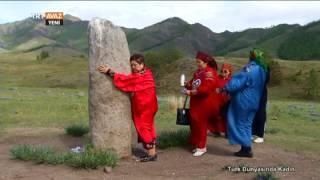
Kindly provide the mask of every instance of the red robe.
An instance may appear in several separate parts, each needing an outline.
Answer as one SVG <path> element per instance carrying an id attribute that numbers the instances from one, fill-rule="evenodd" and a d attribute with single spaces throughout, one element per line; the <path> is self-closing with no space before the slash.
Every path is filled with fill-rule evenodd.
<path id="1" fill-rule="evenodd" d="M 219 76 L 219 87 L 222 88 L 231 80 L 231 74 L 229 77 L 225 78 L 224 78 L 221 76 Z M 221 96 L 222 101 L 222 105 L 224 105 L 228 103 L 230 99 L 230 96 L 226 93 L 225 92 L 223 93 L 218 94 Z"/>
<path id="2" fill-rule="evenodd" d="M 146 69 L 144 73 L 133 73 L 128 75 L 117 73 L 115 73 L 114 78 L 114 83 L 116 87 L 122 91 L 131 93 L 131 104 L 132 116 L 133 120 L 138 136 L 138 141 L 143 143 L 146 148 L 145 144 L 155 144 L 156 134 L 154 123 L 154 118 L 158 108 L 154 78 L 150 69 Z"/>
<path id="3" fill-rule="evenodd" d="M 202 148 L 206 147 L 207 129 L 209 119 L 219 115 L 219 105 L 215 102 L 218 95 L 214 90 L 218 85 L 218 76 L 216 70 L 208 66 L 204 69 L 200 70 L 194 73 L 193 79 L 188 82 L 186 86 L 187 90 L 196 90 L 196 92 L 191 94 L 190 103 L 190 110 L 191 122 L 190 129 L 191 127 L 191 132 L 189 140 L 190 144 L 195 148 Z"/>
<path id="4" fill-rule="evenodd" d="M 209 131 L 213 133 L 221 133 L 221 132 L 225 133 L 226 131 L 226 112 L 223 112 L 224 108 L 227 108 L 224 106 L 226 106 L 230 99 L 229 95 L 225 92 L 221 93 L 220 93 L 215 101 L 215 103 L 218 103 L 219 107 L 219 115 L 214 117 L 210 119 L 208 127 Z M 219 76 L 218 83 L 218 87 L 220 88 L 224 87 L 227 82 L 231 79 L 231 76 L 228 76 L 230 77 L 224 79 L 223 77 Z"/>

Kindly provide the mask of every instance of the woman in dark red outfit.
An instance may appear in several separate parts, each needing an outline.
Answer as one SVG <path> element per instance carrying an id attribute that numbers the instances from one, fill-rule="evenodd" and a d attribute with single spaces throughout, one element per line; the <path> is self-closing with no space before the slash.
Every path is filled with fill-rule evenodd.
<path id="1" fill-rule="evenodd" d="M 220 93 L 219 95 L 218 93 L 219 99 L 220 111 L 220 115 L 211 119 L 210 119 L 208 127 L 209 131 L 214 134 L 218 136 L 224 136 L 226 132 L 226 122 L 227 106 L 230 99 L 230 96 L 226 93 Z M 225 86 L 231 79 L 232 73 L 232 66 L 229 64 L 225 64 L 227 63 L 221 65 L 221 75 L 219 75 L 219 79 L 218 83 L 221 88 Z M 214 103 L 217 103 L 217 99 L 216 98 Z"/>
<path id="2" fill-rule="evenodd" d="M 108 67 L 104 65 L 98 67 L 99 71 L 113 77 L 114 85 L 120 90 L 126 92 L 131 93 L 131 105 L 133 121 L 138 135 L 138 141 L 143 143 L 144 147 L 148 152 L 148 156 L 144 157 L 139 161 L 143 162 L 150 161 L 154 161 L 157 159 L 155 143 L 156 139 L 156 133 L 154 125 L 154 118 L 158 108 L 155 85 L 155 82 L 151 70 L 145 67 L 144 61 L 144 57 L 139 54 L 135 54 L 130 57 L 130 62 L 132 70 L 132 73 L 127 75 L 114 72 Z"/>
<path id="3" fill-rule="evenodd" d="M 190 129 L 191 127 L 190 143 L 193 147 L 193 156 L 199 156 L 203 155 L 206 151 L 206 143 L 208 123 L 209 119 L 219 115 L 219 105 L 214 102 L 217 95 L 214 91 L 215 88 L 218 87 L 217 81 L 218 79 L 218 75 L 216 71 L 217 67 L 215 60 L 210 56 L 202 52 L 198 52 L 196 58 L 196 62 L 198 66 L 198 70 L 194 74 L 193 79 L 188 82 L 185 87 L 184 94 L 190 96 L 190 110 L 191 122 Z"/>

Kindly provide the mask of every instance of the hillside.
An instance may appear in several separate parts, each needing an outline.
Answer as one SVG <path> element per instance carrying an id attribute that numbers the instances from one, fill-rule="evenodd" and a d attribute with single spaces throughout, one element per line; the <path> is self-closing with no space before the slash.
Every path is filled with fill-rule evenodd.
<path id="1" fill-rule="evenodd" d="M 75 49 L 82 53 L 86 53 L 88 47 L 87 43 L 87 39 L 86 35 L 88 23 L 87 21 L 82 21 L 70 15 L 65 16 L 64 26 L 60 27 L 53 27 L 45 26 L 43 21 L 35 20 L 30 18 L 20 21 L 0 25 L 0 48 L 6 51 L 23 52 L 36 50 L 45 47 L 62 47 L 64 48 Z"/>
<path id="2" fill-rule="evenodd" d="M 249 29 L 239 32 L 231 32 L 227 31 L 220 33 L 216 33 L 199 23 L 191 24 L 177 17 L 173 17 L 165 20 L 142 29 L 138 29 L 122 27 L 127 36 L 127 38 L 131 52 L 138 52 L 157 51 L 161 49 L 178 49 L 186 56 L 192 56 L 199 50 L 205 51 L 214 55 L 233 57 L 246 57 L 249 49 L 253 47 L 259 47 L 269 51 L 271 55 L 282 59 L 303 60 L 307 60 L 320 59 L 320 21 L 316 21 L 303 26 L 296 24 L 292 25 L 284 24 L 276 25 L 269 28 L 257 28 Z M 78 51 L 81 54 L 87 54 L 88 47 L 87 40 L 87 31 L 88 21 L 84 21 L 71 15 L 66 15 L 65 18 L 64 26 L 60 27 L 51 27 L 45 26 L 43 22 L 29 18 L 19 21 L 0 25 L 0 52 L 15 51 L 31 51 L 45 47 L 62 47 Z"/>
<path id="3" fill-rule="evenodd" d="M 320 31 L 320 21 L 316 21 L 309 24 L 298 29 L 289 35 L 289 36 L 286 41 L 283 42 L 280 46 L 278 50 L 278 54 L 280 58 L 287 59 L 305 60 L 318 58 L 320 55 L 320 35 L 319 37 Z"/>
<path id="4" fill-rule="evenodd" d="M 194 24 L 189 24 L 181 19 L 176 17 L 174 18 L 170 18 L 158 23 L 140 30 L 135 31 L 127 34 L 129 46 L 131 51 L 136 51 L 143 52 L 153 50 L 158 50 L 164 48 L 176 48 L 182 51 L 187 55 L 193 55 L 196 51 L 200 49 L 207 52 L 213 52 L 215 48 L 215 42 L 220 42 L 222 38 L 218 36 L 206 27 L 198 23 Z"/>

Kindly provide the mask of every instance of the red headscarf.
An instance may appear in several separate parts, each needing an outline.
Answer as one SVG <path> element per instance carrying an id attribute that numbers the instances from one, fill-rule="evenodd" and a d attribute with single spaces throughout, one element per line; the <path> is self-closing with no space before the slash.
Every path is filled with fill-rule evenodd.
<path id="1" fill-rule="evenodd" d="M 232 65 L 230 64 L 225 63 L 223 64 L 222 65 L 221 70 L 226 69 L 231 73 L 232 73 Z"/>
<path id="2" fill-rule="evenodd" d="M 217 69 L 217 65 L 215 59 L 209 55 L 203 52 L 199 51 L 198 50 L 196 57 L 196 59 L 199 59 L 206 63 L 208 63 L 208 65 L 215 69 Z"/>

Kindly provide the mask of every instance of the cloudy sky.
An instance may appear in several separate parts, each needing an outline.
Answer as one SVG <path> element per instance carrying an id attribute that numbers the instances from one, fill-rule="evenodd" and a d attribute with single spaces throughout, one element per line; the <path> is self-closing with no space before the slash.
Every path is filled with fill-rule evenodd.
<path id="1" fill-rule="evenodd" d="M 303 25 L 313 21 L 320 20 L 320 1 L 285 1 L 281 2 L 275 1 L 213 1 L 157 1 L 96 1 L 92 2 L 80 1 L 66 1 L 54 2 L 48 1 L 36 2 L 34 1 L 8 2 L 0 1 L 0 24 L 24 19 L 34 13 L 42 13 L 48 11 L 59 11 L 79 17 L 85 20 L 89 20 L 94 17 L 100 17 L 105 18 L 120 26 L 140 29 L 171 17 L 179 17 L 191 24 L 198 22 L 206 26 L 215 32 L 222 32 L 226 30 L 233 31 L 241 31 L 248 28 L 259 27 L 268 27 L 282 23 L 293 24 L 297 23 Z"/>

